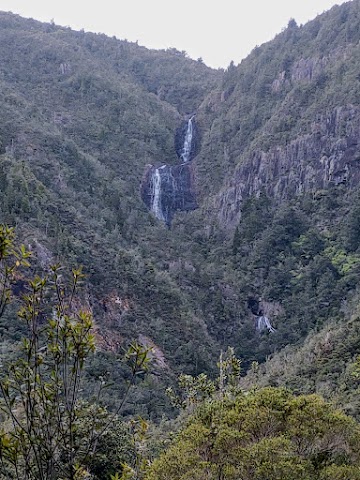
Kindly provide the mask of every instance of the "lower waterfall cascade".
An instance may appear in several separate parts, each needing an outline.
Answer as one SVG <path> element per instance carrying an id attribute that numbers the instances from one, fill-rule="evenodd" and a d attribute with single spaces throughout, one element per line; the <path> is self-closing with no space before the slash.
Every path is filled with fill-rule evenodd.
<path id="1" fill-rule="evenodd" d="M 165 219 L 162 211 L 161 200 L 161 185 L 162 181 L 161 177 L 160 168 L 156 168 L 151 178 L 152 202 L 151 206 L 151 210 L 157 219 L 164 221 Z"/>

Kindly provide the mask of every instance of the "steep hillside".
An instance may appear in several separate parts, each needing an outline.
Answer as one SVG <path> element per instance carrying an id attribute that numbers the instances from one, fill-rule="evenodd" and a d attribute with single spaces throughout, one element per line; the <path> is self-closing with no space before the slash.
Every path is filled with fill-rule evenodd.
<path id="1" fill-rule="evenodd" d="M 229 175 L 229 170 L 238 164 L 249 164 L 251 156 L 268 153 L 288 145 L 295 139 L 304 138 L 312 133 L 329 137 L 335 134 L 334 117 L 331 124 L 328 118 L 337 108 L 359 103 L 358 78 L 359 6 L 357 0 L 334 8 L 303 26 L 298 27 L 294 21 L 289 22 L 289 26 L 272 41 L 256 48 L 238 67 L 231 65 L 225 73 L 221 87 L 217 93 L 213 92 L 202 105 L 202 110 L 208 116 L 209 134 L 204 145 L 204 155 L 210 149 L 212 156 L 206 156 L 212 167 L 216 166 L 221 179 Z M 228 202 L 235 217 L 231 221 L 236 221 L 239 210 L 236 193 L 241 201 L 241 192 L 236 192 L 235 196 L 221 199 L 221 216 L 227 218 Z M 239 178 L 235 175 L 233 179 L 227 178 L 232 193 Z M 241 176 L 243 166 L 237 169 L 237 174 Z M 254 171 L 253 182 L 258 172 Z M 272 160 L 265 158 L 264 163 Z"/>
<path id="2" fill-rule="evenodd" d="M 272 41 L 257 48 L 237 67 L 231 65 L 224 75 L 221 87 L 211 93 L 202 104 L 197 119 L 204 129 L 202 149 L 196 163 L 202 199 L 202 213 L 197 213 L 197 224 L 203 224 L 203 238 L 209 237 L 206 269 L 217 274 L 218 311 L 212 327 L 217 338 L 230 338 L 241 357 L 260 360 L 280 347 L 301 341 L 311 330 L 318 328 L 331 318 L 340 320 L 343 316 L 341 306 L 345 299 L 351 297 L 359 278 L 358 209 L 360 112 L 358 108 L 360 89 L 358 70 L 360 59 L 359 39 L 360 2 L 354 1 L 336 7 L 300 28 L 292 20 L 288 27 Z M 277 332 L 273 335 L 254 335 L 254 328 L 263 314 L 273 319 Z"/>
<path id="3" fill-rule="evenodd" d="M 89 280 L 88 302 L 93 310 L 103 346 L 112 352 L 121 349 L 126 339 L 136 338 L 141 334 L 144 341 L 155 342 L 166 356 L 166 365 L 181 369 L 206 369 L 217 341 L 209 336 L 202 318 L 194 310 L 170 275 L 157 265 L 153 253 L 170 234 L 161 225 L 158 229 L 140 197 L 140 185 L 146 164 L 178 163 L 175 142 L 176 131 L 186 124 L 188 115 L 202 102 L 204 94 L 217 82 L 218 73 L 176 51 L 152 52 L 131 43 L 43 24 L 8 14 L 2 14 L 0 18 L 1 103 L 2 117 L 0 128 L 1 164 L 0 184 L 2 201 L 1 220 L 17 227 L 19 236 L 35 253 L 39 270 L 58 260 L 68 265 L 83 264 Z"/>

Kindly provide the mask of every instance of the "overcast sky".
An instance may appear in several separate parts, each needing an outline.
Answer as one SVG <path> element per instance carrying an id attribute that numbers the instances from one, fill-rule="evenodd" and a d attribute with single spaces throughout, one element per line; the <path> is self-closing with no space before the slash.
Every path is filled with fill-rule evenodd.
<path id="1" fill-rule="evenodd" d="M 100 32 L 123 39 L 138 41 L 140 45 L 158 49 L 172 47 L 185 51 L 193 58 L 202 57 L 206 64 L 213 67 L 226 67 L 232 59 L 237 65 L 254 47 L 271 39 L 286 26 L 290 18 L 295 18 L 299 25 L 334 6 L 345 2 L 340 0 L 175 0 L 35 0 L 0 0 L 0 10 L 13 12 L 25 16 L 48 22 L 53 19 L 57 24 L 87 31 Z"/>

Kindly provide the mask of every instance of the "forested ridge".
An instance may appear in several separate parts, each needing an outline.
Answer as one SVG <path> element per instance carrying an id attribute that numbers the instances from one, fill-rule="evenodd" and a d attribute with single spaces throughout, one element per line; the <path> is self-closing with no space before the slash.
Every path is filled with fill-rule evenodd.
<path id="1" fill-rule="evenodd" d="M 83 401 L 96 401 L 99 377 L 112 384 L 102 392 L 100 406 L 114 412 L 132 374 L 119 359 L 132 343 L 149 350 L 149 369 L 130 391 L 120 417 L 139 415 L 161 427 L 150 426 L 149 459 L 156 457 L 178 424 L 188 425 L 167 455 L 188 457 L 188 449 L 206 449 L 203 436 L 212 435 L 208 422 L 219 402 L 232 419 L 239 408 L 250 408 L 268 396 L 280 411 L 293 408 L 290 393 L 277 387 L 288 387 L 296 394 L 320 394 L 352 417 L 358 418 L 357 356 L 360 352 L 358 285 L 360 277 L 360 76 L 360 1 L 354 0 L 331 9 L 303 26 L 293 21 L 270 42 L 255 48 L 240 64 L 216 71 L 173 48 L 156 52 L 124 40 L 25 19 L 10 13 L 0 13 L 0 171 L 1 223 L 15 228 L 16 241 L 31 253 L 29 266 L 16 271 L 11 281 L 11 299 L 0 319 L 3 363 L 15 358 L 26 328 L 16 313 L 31 289 L 31 278 L 46 276 L 58 262 L 66 271 L 83 266 L 77 301 L 92 318 L 96 349 L 89 352 L 84 369 Z M 248 442 L 253 430 L 234 430 L 233 420 L 219 419 L 219 430 L 234 440 L 231 447 L 245 458 L 262 457 L 255 478 L 358 478 L 357 453 L 347 446 L 333 457 L 295 447 L 287 420 L 273 432 L 269 446 Z M 207 375 L 207 380 L 216 378 L 218 357 L 230 346 L 242 363 L 239 384 L 243 389 L 274 387 L 252 396 L 247 406 L 242 391 L 230 392 L 225 401 L 215 386 L 198 413 L 188 404 L 183 418 L 166 423 L 163 417 L 178 416 L 165 391 L 169 386 L 176 390 L 177 375 Z M 161 459 L 148 474 L 141 468 L 130 474 L 152 478 L 248 478 L 232 458 L 220 465 L 215 456 L 228 444 L 211 445 L 211 458 L 189 457 L 181 473 L 163 470 Z M 277 457 L 279 471 L 263 472 L 262 466 L 274 444 L 288 452 L 290 461 Z M 194 120 L 189 160 L 184 162 L 181 154 L 190 120 Z M 175 209 L 168 224 L 153 212 L 164 206 Z M 310 398 L 320 410 L 330 408 L 317 397 Z M 97 478 L 102 478 L 98 466 L 84 465 Z M 118 435 L 126 436 L 119 416 Z M 138 456 L 133 452 L 124 461 L 131 463 Z M 136 426 L 136 435 L 149 435 Z M 325 450 L 330 452 L 333 439 L 329 440 Z M 205 387 L 200 378 L 195 390 Z M 122 470 L 119 462 L 111 472 Z"/>

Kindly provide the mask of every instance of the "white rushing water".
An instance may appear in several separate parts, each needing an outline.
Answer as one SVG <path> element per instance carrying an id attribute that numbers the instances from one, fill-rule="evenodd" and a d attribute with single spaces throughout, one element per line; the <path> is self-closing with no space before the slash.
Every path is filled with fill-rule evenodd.
<path id="1" fill-rule="evenodd" d="M 276 331 L 271 324 L 269 318 L 265 316 L 259 316 L 257 320 L 257 330 L 259 331 L 263 331 L 266 327 L 270 333 L 274 333 Z"/>
<path id="2" fill-rule="evenodd" d="M 171 219 L 171 211 L 169 214 L 169 204 L 171 205 L 172 196 L 174 199 L 177 192 L 181 186 L 179 183 L 179 179 L 175 177 L 171 166 L 164 165 L 158 168 L 153 168 L 150 181 L 151 197 L 150 209 L 156 218 L 168 224 L 169 226 Z M 183 163 L 189 162 L 190 160 L 194 130 L 194 114 L 188 121 L 182 152 L 180 156 Z"/>
<path id="3" fill-rule="evenodd" d="M 162 210 L 161 199 L 161 176 L 160 169 L 155 169 L 152 175 L 151 181 L 152 185 L 152 197 L 151 210 L 154 214 L 156 218 L 160 220 L 165 221 L 164 215 Z"/>
<path id="4" fill-rule="evenodd" d="M 193 135 L 193 122 L 194 116 L 193 116 L 188 120 L 187 129 L 185 136 L 184 144 L 182 152 L 181 157 L 184 163 L 188 162 L 190 159 Z"/>

